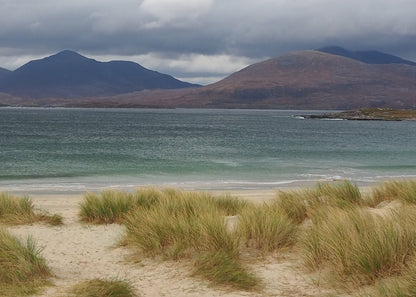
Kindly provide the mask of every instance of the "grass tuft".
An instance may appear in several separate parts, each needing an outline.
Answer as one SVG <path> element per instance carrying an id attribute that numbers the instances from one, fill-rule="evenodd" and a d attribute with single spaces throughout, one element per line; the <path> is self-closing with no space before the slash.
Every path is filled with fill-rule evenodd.
<path id="1" fill-rule="evenodd" d="M 308 216 L 307 210 L 307 201 L 304 195 L 307 192 L 303 191 L 295 191 L 287 192 L 279 191 L 276 198 L 272 203 L 272 207 L 276 208 L 286 215 L 296 223 L 298 224 L 303 222 Z"/>
<path id="2" fill-rule="evenodd" d="M 251 204 L 244 200 L 232 196 L 228 194 L 216 197 L 212 196 L 208 196 L 207 198 L 223 215 L 228 216 L 233 216 L 239 214 L 242 210 L 251 205 Z"/>
<path id="3" fill-rule="evenodd" d="M 223 250 L 209 252 L 203 253 L 197 256 L 194 263 L 195 267 L 195 275 L 200 275 L 213 282 L 224 285 L 230 285 L 239 289 L 247 290 L 255 288 L 258 285 L 259 281 L 253 274 L 248 272 L 242 265 L 240 261 Z"/>
<path id="4" fill-rule="evenodd" d="M 416 296 L 416 262 L 413 260 L 405 270 L 400 276 L 380 281 L 380 282 L 376 284 L 376 288 L 375 293 L 370 296 L 377 297 L 412 297 Z"/>
<path id="5" fill-rule="evenodd" d="M 334 208 L 328 208 L 329 215 L 326 215 L 325 219 L 317 220 L 305 234 L 303 242 L 303 253 L 307 266 L 316 269 L 324 264 L 328 265 L 333 273 L 341 279 L 346 277 L 359 284 L 366 284 L 373 283 L 376 279 L 396 274 L 403 270 L 407 260 L 416 250 L 416 232 L 413 227 L 415 222 L 416 208 L 393 211 L 387 215 L 381 216 L 373 214 L 369 210 L 356 208 L 345 210 Z"/>
<path id="6" fill-rule="evenodd" d="M 289 246 L 295 243 L 298 229 L 297 225 L 286 215 L 274 207 L 266 205 L 256 206 L 245 209 L 240 215 L 237 229 L 245 241 L 247 246 L 266 251 L 273 251 L 283 247 Z"/>
<path id="7" fill-rule="evenodd" d="M 90 193 L 85 194 L 83 200 L 80 204 L 80 210 L 79 215 L 82 221 L 90 223 L 101 224 L 122 223 L 123 220 L 127 213 L 138 207 L 143 207 L 148 208 L 164 195 L 161 191 L 151 188 L 137 191 L 136 193 L 130 193 L 118 191 L 113 191 L 109 190 L 103 191 L 98 194 Z"/>
<path id="8" fill-rule="evenodd" d="M 362 198 L 361 193 L 358 187 L 350 182 L 345 180 L 345 181 L 333 183 L 318 183 L 317 188 L 317 194 L 323 202 L 339 207 L 347 207 L 353 205 L 362 205 Z"/>
<path id="9" fill-rule="evenodd" d="M 69 292 L 71 296 L 82 297 L 139 297 L 134 291 L 132 286 L 128 282 L 121 280 L 113 280 L 95 279 L 84 281 L 72 287 Z"/>
<path id="10" fill-rule="evenodd" d="M 36 292 L 41 286 L 46 284 L 50 274 L 49 270 L 45 263 L 45 261 L 40 255 L 40 251 L 31 237 L 28 237 L 25 244 L 22 244 L 19 240 L 4 229 L 0 228 L 0 286 L 2 289 L 0 292 L 0 296 L 15 296 L 32 294 Z"/>
<path id="11" fill-rule="evenodd" d="M 137 208 L 126 217 L 125 222 L 127 233 L 125 241 L 139 248 L 146 254 L 150 256 L 156 256 L 160 255 L 166 258 L 174 260 L 184 258 L 193 259 L 195 264 L 195 275 L 201 275 L 218 284 L 227 284 L 239 288 L 246 288 L 253 287 L 258 281 L 248 273 L 241 263 L 239 252 L 239 237 L 233 232 L 228 229 L 224 218 L 225 214 L 234 214 L 239 209 L 245 208 L 246 203 L 240 203 L 232 198 L 226 198 L 226 203 L 219 202 L 221 198 L 215 198 L 206 193 L 170 191 L 150 208 Z"/>
<path id="12" fill-rule="evenodd" d="M 50 215 L 44 212 L 36 212 L 33 204 L 30 198 L 26 197 L 15 197 L 5 193 L 0 193 L 0 223 L 8 225 L 12 225 L 31 224 L 37 222 L 42 222 L 53 225 L 59 225 L 63 224 L 62 217 L 56 214 Z"/>
<path id="13" fill-rule="evenodd" d="M 372 193 L 371 197 L 373 201 L 381 202 L 384 201 L 399 200 L 403 202 L 412 204 L 416 204 L 416 180 L 399 180 L 397 181 L 391 181 L 385 182 L 378 186 L 372 188 Z"/>

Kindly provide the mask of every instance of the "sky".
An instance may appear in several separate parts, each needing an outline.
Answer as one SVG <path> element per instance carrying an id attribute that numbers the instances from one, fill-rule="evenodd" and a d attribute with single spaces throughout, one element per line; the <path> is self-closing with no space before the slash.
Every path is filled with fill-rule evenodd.
<path id="1" fill-rule="evenodd" d="M 0 0 L 0 67 L 13 70 L 31 60 L 51 55 L 65 49 L 73 50 L 100 61 L 127 60 L 136 62 L 147 68 L 172 75 L 188 82 L 207 84 L 217 81 L 253 63 L 294 51 L 320 48 L 329 45 L 337 45 L 352 50 L 378 50 L 416 61 L 416 0 L 205 0 Z"/>

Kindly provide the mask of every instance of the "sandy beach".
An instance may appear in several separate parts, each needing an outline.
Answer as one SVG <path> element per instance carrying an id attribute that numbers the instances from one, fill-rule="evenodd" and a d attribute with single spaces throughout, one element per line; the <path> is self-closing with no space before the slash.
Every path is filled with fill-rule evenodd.
<path id="1" fill-rule="evenodd" d="M 108 225 L 91 225 L 79 222 L 77 215 L 78 205 L 83 195 L 36 195 L 30 196 L 36 207 L 52 213 L 60 214 L 64 219 L 64 225 L 56 227 L 37 224 L 10 227 L 11 232 L 21 238 L 32 235 L 42 249 L 42 253 L 53 273 L 52 285 L 36 296 L 39 297 L 66 296 L 68 288 L 81 281 L 94 278 L 117 278 L 127 280 L 134 286 L 140 296 L 290 296 L 322 296 L 331 291 L 319 285 L 319 276 L 309 273 L 303 268 L 299 255 L 291 251 L 282 251 L 275 254 L 259 258 L 248 264 L 251 270 L 262 279 L 262 291 L 252 292 L 239 291 L 224 287 L 214 287 L 209 282 L 191 276 L 191 270 L 190 263 L 184 260 L 179 262 L 165 261 L 154 259 L 144 258 L 141 262 L 135 263 L 128 259 L 133 250 L 118 246 L 118 242 L 124 231 L 123 226 L 114 224 Z M 261 202 L 273 199 L 276 190 L 257 190 L 255 191 L 237 191 L 227 192 L 239 197 L 253 201 Z"/>

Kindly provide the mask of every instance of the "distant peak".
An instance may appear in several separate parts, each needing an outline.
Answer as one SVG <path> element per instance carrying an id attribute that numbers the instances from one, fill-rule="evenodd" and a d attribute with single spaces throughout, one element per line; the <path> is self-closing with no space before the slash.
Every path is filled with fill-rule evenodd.
<path id="1" fill-rule="evenodd" d="M 61 51 L 54 55 L 52 56 L 57 56 L 74 57 L 83 57 L 82 55 L 74 51 L 70 50 L 65 50 Z"/>
<path id="2" fill-rule="evenodd" d="M 338 54 L 346 54 L 350 52 L 351 51 L 347 50 L 346 49 L 339 46 L 326 46 L 315 50 L 318 51 L 327 53 Z"/>
<path id="3" fill-rule="evenodd" d="M 416 65 L 416 63 L 401 58 L 393 55 L 374 50 L 366 51 L 351 51 L 338 46 L 327 46 L 315 50 L 326 53 L 345 57 L 360 61 L 369 64 L 399 64 Z"/>
<path id="4" fill-rule="evenodd" d="M 40 61 L 44 60 L 49 61 L 71 61 L 86 60 L 90 60 L 90 59 L 74 51 L 70 50 L 64 50 L 57 53 L 40 60 Z"/>

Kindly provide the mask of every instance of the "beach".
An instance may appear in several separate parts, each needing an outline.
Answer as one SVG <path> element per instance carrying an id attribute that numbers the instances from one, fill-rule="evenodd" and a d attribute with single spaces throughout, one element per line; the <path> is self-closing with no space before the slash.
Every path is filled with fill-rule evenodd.
<path id="1" fill-rule="evenodd" d="M 93 225 L 80 222 L 78 216 L 78 204 L 82 199 L 82 195 L 38 195 L 30 196 L 37 208 L 61 215 L 65 224 L 61 226 L 49 226 L 37 224 L 9 227 L 12 233 L 23 239 L 30 235 L 35 239 L 53 273 L 52 285 L 35 296 L 39 297 L 66 296 L 69 288 L 73 285 L 82 281 L 95 278 L 128 280 L 138 292 L 139 296 L 321 296 L 330 291 L 320 286 L 316 275 L 307 272 L 303 266 L 299 255 L 290 250 L 284 250 L 274 254 L 261 257 L 247 264 L 251 270 L 262 279 L 262 291 L 249 292 L 215 286 L 205 280 L 191 276 L 192 270 L 191 265 L 187 260 L 175 261 L 163 261 L 159 259 L 144 258 L 139 262 L 131 260 L 133 251 L 118 244 L 125 227 L 116 224 L 104 225 Z M 227 193 L 259 203 L 273 199 L 276 190 L 269 190 L 243 191 L 227 191 Z"/>

